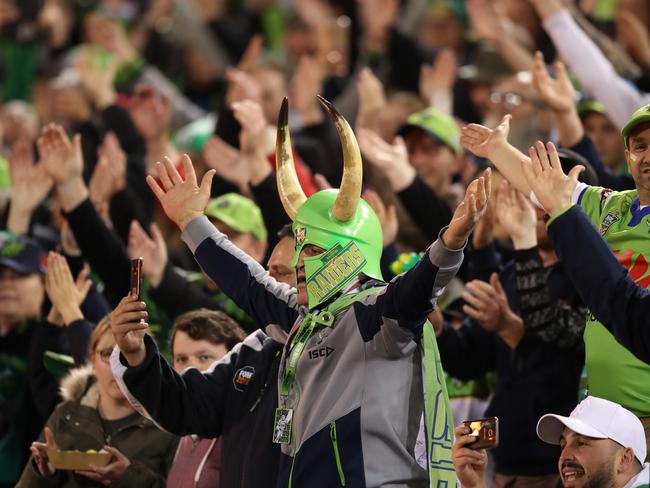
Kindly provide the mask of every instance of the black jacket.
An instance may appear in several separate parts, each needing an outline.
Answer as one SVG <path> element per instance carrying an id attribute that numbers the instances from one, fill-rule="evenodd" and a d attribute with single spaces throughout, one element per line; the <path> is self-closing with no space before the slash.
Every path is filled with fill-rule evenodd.
<path id="1" fill-rule="evenodd" d="M 111 359 L 113 371 L 118 382 L 128 392 L 130 401 L 135 397 L 142 407 L 141 414 L 155 419 L 156 423 L 167 431 L 179 435 L 195 434 L 205 438 L 222 437 L 222 453 L 220 479 L 220 488 L 253 488 L 276 485 L 280 454 L 279 445 L 271 442 L 277 398 L 277 381 L 282 345 L 258 330 L 237 345 L 222 359 L 203 374 L 192 367 L 179 376 L 159 353 L 153 340 L 145 335 L 146 357 L 137 368 L 126 367 L 126 362 L 116 349 Z M 204 395 L 190 397 L 188 391 L 205 391 Z M 156 407 L 165 404 L 164 410 Z"/>
<path id="2" fill-rule="evenodd" d="M 500 444 L 493 451 L 497 472 L 506 475 L 535 476 L 556 473 L 559 448 L 542 442 L 536 435 L 536 424 L 540 417 L 549 412 L 568 416 L 577 403 L 579 381 L 584 361 L 584 351 L 563 347 L 554 342 L 544 342 L 535 332 L 527 330 L 516 348 L 512 349 L 495 334 L 485 331 L 478 322 L 468 318 L 457 331 L 447 324 L 438 338 L 438 345 L 444 370 L 453 377 L 466 381 L 483 376 L 487 372 L 495 370 L 497 374 L 497 382 L 495 392 L 484 415 L 500 417 Z M 517 275 L 514 262 L 504 267 L 500 273 L 500 280 L 513 311 L 520 312 L 521 297 L 517 291 Z M 478 275 L 489 276 L 491 270 L 483 269 L 486 265 L 496 271 L 501 261 L 492 246 L 476 250 L 472 256 L 473 269 Z M 515 253 L 528 253 L 531 251 L 518 251 Z"/>

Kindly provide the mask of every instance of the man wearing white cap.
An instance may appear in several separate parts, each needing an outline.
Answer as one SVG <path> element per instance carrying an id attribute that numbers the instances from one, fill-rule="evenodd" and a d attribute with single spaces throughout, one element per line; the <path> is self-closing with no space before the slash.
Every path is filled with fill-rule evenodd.
<path id="1" fill-rule="evenodd" d="M 563 488 L 650 488 L 650 464 L 644 462 L 647 453 L 644 429 L 638 417 L 618 404 L 601 398 L 590 396 L 577 405 L 569 417 L 552 414 L 547 414 L 540 418 L 537 427 L 537 435 L 543 442 L 560 445 L 561 449 L 558 465 Z M 470 430 L 461 424 L 456 430 L 456 441 L 453 451 L 453 459 L 457 475 L 464 488 L 484 488 L 483 476 L 488 459 L 483 452 L 469 449 L 474 438 L 468 435 Z"/>
<path id="2" fill-rule="evenodd" d="M 638 417 L 618 404 L 607 400 L 591 396 L 584 399 L 573 411 L 569 417 L 550 414 L 545 415 L 538 421 L 537 432 L 541 440 L 551 444 L 559 444 L 562 450 L 558 464 L 562 481 L 565 488 L 572 487 L 635 488 L 648 487 L 650 482 L 650 464 L 644 464 L 646 456 L 646 441 L 643 427 Z"/>

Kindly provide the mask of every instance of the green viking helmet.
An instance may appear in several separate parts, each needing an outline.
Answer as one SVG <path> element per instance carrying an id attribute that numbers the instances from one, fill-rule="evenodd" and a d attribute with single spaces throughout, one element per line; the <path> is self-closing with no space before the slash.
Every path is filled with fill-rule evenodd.
<path id="1" fill-rule="evenodd" d="M 307 198 L 299 184 L 293 160 L 288 124 L 288 101 L 284 99 L 279 115 L 276 148 L 277 185 L 280 198 L 287 213 L 293 222 L 295 252 L 292 265 L 296 268 L 300 253 L 305 245 L 315 245 L 325 250 L 323 254 L 304 258 L 305 273 L 308 297 L 308 308 L 312 309 L 332 298 L 362 273 L 369 277 L 381 280 L 380 260 L 383 246 L 381 225 L 374 211 L 361 197 L 362 177 L 362 161 L 356 138 L 348 123 L 329 102 L 318 96 L 320 102 L 334 120 L 343 148 L 344 168 L 340 190 L 322 190 Z"/>

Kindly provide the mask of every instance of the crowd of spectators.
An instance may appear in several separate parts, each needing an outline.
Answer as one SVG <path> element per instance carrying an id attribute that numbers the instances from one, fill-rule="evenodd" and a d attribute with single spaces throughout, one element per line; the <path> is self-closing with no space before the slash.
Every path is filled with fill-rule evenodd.
<path id="1" fill-rule="evenodd" d="M 0 486 L 274 486 L 280 453 L 271 441 L 282 342 L 256 335 L 265 326 L 245 312 L 204 273 L 147 184 L 160 160 L 184 177 L 193 166 L 197 179 L 214 170 L 206 214 L 211 223 L 279 282 L 295 288 L 294 235 L 277 191 L 275 169 L 276 121 L 286 96 L 297 176 L 306 195 L 339 185 L 344 168 L 337 129 L 319 103 L 317 94 L 331 101 L 352 125 L 364 160 L 363 197 L 379 217 L 383 233 L 382 272 L 385 282 L 412 268 L 449 222 L 473 179 L 492 167 L 492 192 L 487 209 L 469 240 L 462 268 L 441 295 L 427 327 L 434 327 L 456 426 L 453 462 L 462 487 L 638 487 L 650 485 L 646 456 L 650 437 L 650 133 L 650 1 L 627 0 L 0 0 L 0 411 Z M 250 367 L 267 372 L 250 410 L 231 400 L 214 408 L 219 422 L 209 431 L 174 436 L 140 411 L 109 365 L 115 342 L 111 326 L 146 318 L 146 342 L 155 343 L 176 372 L 215 369 L 234 392 Z M 113 455 L 110 465 L 77 472 L 54 470 L 46 452 L 50 449 L 106 450 Z M 499 445 L 488 451 L 470 449 L 472 439 L 462 420 L 499 417 Z M 130 294 L 130 259 L 143 257 L 142 309 Z"/>

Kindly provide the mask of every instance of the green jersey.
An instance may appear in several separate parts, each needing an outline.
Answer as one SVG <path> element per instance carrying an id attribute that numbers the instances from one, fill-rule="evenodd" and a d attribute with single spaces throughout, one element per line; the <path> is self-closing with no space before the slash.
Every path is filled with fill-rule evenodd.
<path id="1" fill-rule="evenodd" d="M 599 187 L 591 187 L 579 183 L 574 196 L 574 201 L 580 205 L 608 243 L 622 265 L 637 284 L 645 288 L 650 288 L 650 274 L 647 269 L 650 258 L 650 206 L 641 207 L 636 190 L 618 192 Z M 589 394 L 616 402 L 640 416 L 650 416 L 650 365 L 638 359 L 614 338 L 614 336 L 589 312 L 584 335 Z"/>

